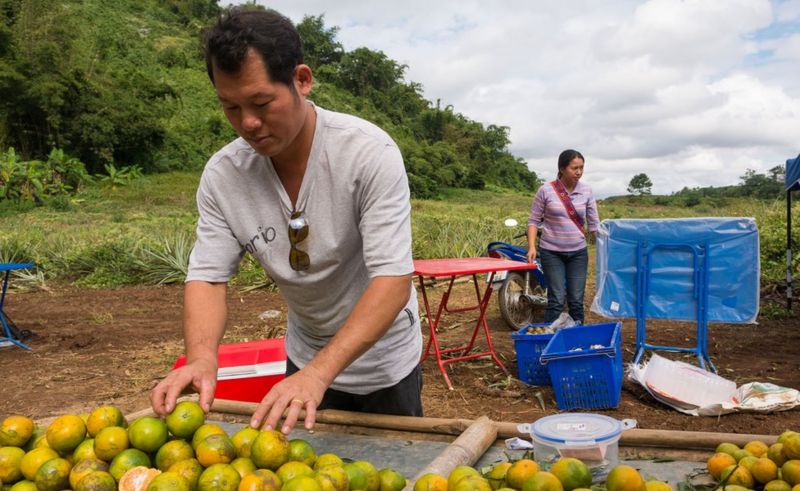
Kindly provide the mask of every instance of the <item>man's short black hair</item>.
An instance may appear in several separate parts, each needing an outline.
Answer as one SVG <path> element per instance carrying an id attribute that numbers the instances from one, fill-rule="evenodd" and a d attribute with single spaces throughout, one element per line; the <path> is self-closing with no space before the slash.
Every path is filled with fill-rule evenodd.
<path id="1" fill-rule="evenodd" d="M 247 10 L 232 6 L 221 16 L 217 24 L 207 29 L 204 34 L 204 48 L 208 74 L 213 84 L 213 67 L 231 75 L 239 72 L 249 49 L 254 49 L 262 58 L 267 69 L 267 74 L 273 82 L 279 82 L 293 88 L 293 79 L 295 67 L 303 62 L 303 51 L 300 37 L 293 23 L 286 17 L 274 10 Z"/>

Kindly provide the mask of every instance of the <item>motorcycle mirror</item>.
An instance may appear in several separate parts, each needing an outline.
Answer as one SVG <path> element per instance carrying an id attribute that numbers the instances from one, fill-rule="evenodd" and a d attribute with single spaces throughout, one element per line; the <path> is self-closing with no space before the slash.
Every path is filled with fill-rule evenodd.
<path id="1" fill-rule="evenodd" d="M 508 218 L 504 221 L 504 225 L 508 227 L 514 227 L 518 225 L 518 221 L 512 218 Z"/>

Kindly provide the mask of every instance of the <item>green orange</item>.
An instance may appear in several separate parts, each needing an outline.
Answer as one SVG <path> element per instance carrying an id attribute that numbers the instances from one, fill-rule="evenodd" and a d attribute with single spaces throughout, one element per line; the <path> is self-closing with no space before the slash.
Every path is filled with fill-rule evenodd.
<path id="1" fill-rule="evenodd" d="M 181 401 L 175 407 L 165 418 L 165 421 L 168 431 L 179 438 L 186 439 L 190 439 L 197 429 L 205 423 L 205 413 L 197 402 L 191 401 Z"/>
<path id="2" fill-rule="evenodd" d="M 166 424 L 160 419 L 150 416 L 144 416 L 139 418 L 130 425 L 128 429 L 128 434 L 130 445 L 146 453 L 156 452 L 168 439 L 168 432 Z"/>
<path id="3" fill-rule="evenodd" d="M 577 488 L 587 488 L 591 486 L 592 482 L 592 476 L 588 466 L 578 459 L 574 458 L 561 458 L 550 468 L 549 472 L 556 476 L 562 484 L 565 491 L 571 491 Z"/>

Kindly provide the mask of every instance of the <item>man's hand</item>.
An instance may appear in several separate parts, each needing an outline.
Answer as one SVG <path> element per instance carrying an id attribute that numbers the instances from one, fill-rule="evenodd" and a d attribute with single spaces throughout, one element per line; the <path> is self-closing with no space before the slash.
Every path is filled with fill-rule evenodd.
<path id="1" fill-rule="evenodd" d="M 215 389 L 217 372 L 216 363 L 203 360 L 197 360 L 170 372 L 151 392 L 150 398 L 153 411 L 160 416 L 164 416 L 172 411 L 176 404 L 176 400 L 183 390 L 189 386 L 199 393 L 199 403 L 202 409 L 207 413 L 210 409 Z"/>
<path id="2" fill-rule="evenodd" d="M 529 248 L 526 255 L 527 259 L 527 262 L 532 264 L 534 263 L 537 256 L 537 252 L 535 248 Z"/>
<path id="3" fill-rule="evenodd" d="M 329 385 L 322 378 L 315 375 L 313 367 L 307 366 L 273 386 L 254 412 L 249 426 L 260 429 L 263 421 L 263 429 L 275 429 L 284 412 L 288 408 L 281 432 L 288 435 L 298 420 L 301 409 L 306 409 L 305 427 L 308 431 L 314 427 L 316 415 L 316 409 Z"/>

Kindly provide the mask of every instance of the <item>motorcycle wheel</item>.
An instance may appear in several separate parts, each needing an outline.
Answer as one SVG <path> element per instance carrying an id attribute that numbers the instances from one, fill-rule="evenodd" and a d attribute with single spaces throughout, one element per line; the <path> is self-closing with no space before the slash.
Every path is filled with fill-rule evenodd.
<path id="1" fill-rule="evenodd" d="M 540 321 L 547 303 L 547 292 L 538 282 L 534 276 L 530 274 L 530 295 L 525 295 L 525 274 L 513 271 L 508 273 L 498 291 L 498 300 L 500 312 L 509 329 L 516 331 L 533 322 Z"/>

